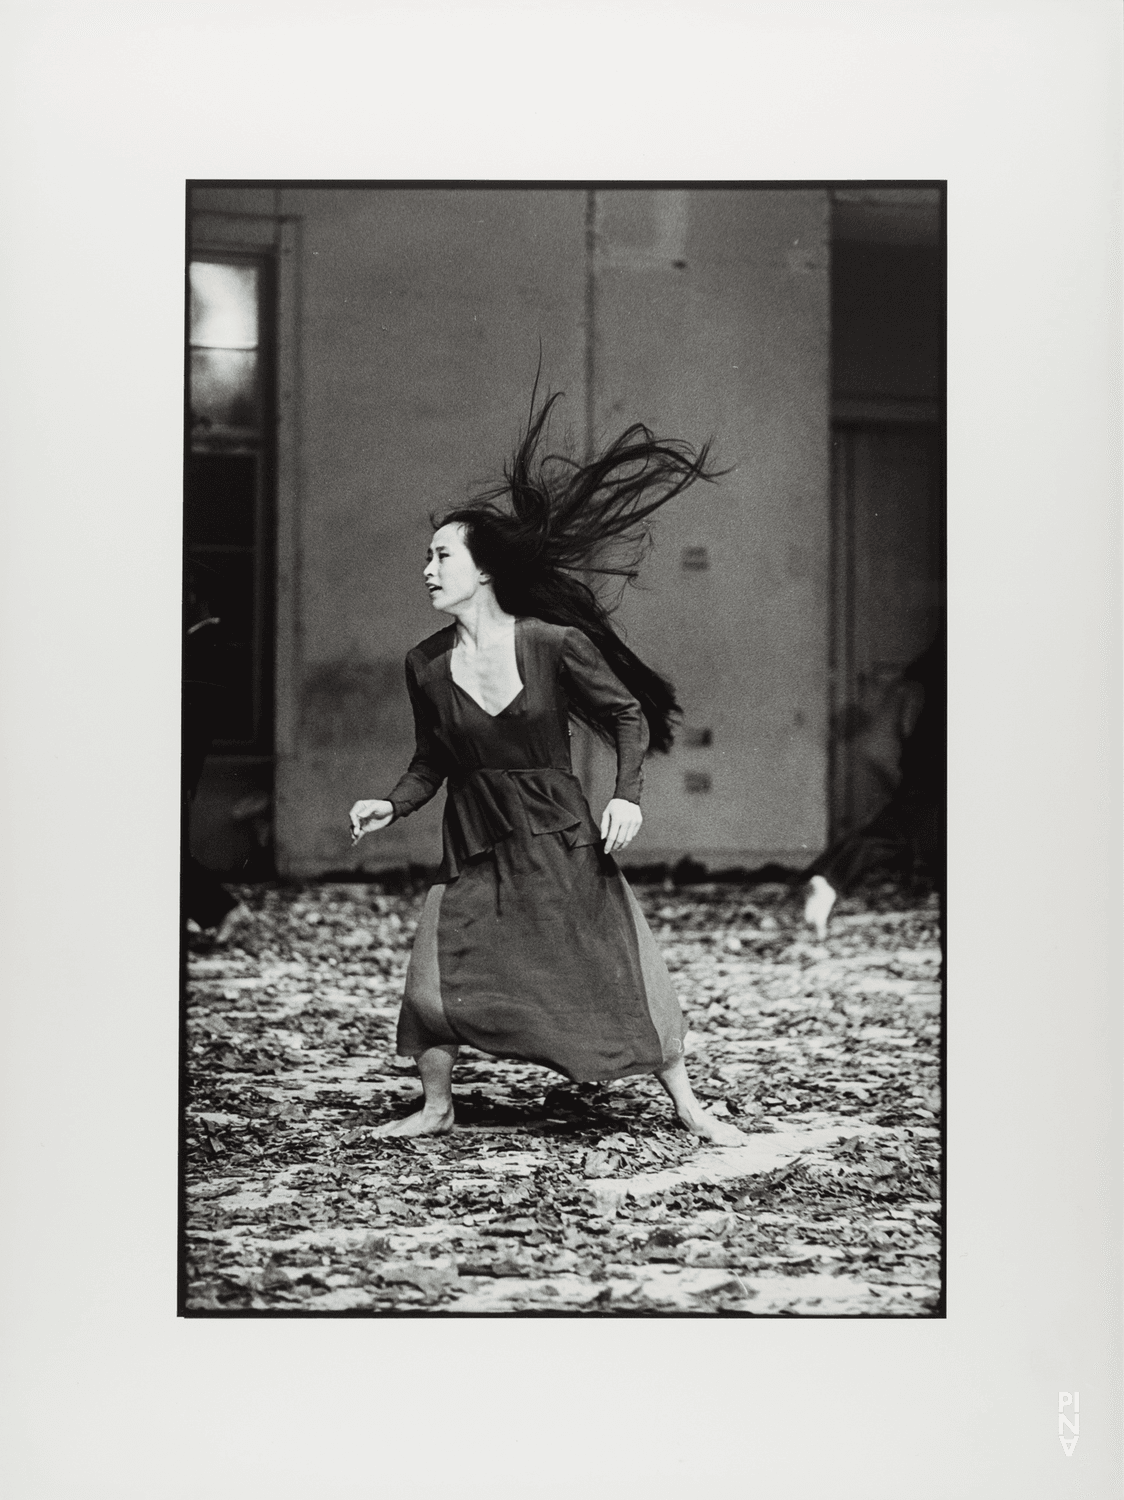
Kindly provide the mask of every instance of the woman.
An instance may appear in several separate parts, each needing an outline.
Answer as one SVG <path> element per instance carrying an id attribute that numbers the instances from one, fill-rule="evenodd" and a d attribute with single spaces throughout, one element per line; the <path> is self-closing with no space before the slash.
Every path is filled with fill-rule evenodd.
<path id="1" fill-rule="evenodd" d="M 654 511 L 698 479 L 713 480 L 706 456 L 635 425 L 586 465 L 538 453 L 554 396 L 531 419 L 501 485 L 437 522 L 423 575 L 434 607 L 453 616 L 454 624 L 415 646 L 405 661 L 418 745 L 408 770 L 386 798 L 358 800 L 350 810 L 353 842 L 422 806 L 447 779 L 442 866 L 419 920 L 398 1027 L 397 1053 L 417 1060 L 424 1096 L 422 1109 L 383 1131 L 407 1136 L 444 1133 L 454 1125 L 451 1075 L 459 1043 L 545 1065 L 581 1082 L 654 1072 L 670 1096 L 681 1124 L 704 1141 L 739 1145 L 742 1133 L 704 1112 L 693 1094 L 683 1061 L 684 1021 L 664 964 L 635 899 L 612 856 L 632 842 L 642 823 L 639 801 L 645 750 L 669 748 L 676 703 L 672 687 L 631 653 L 610 623 L 609 612 L 576 570 L 631 581 L 648 542 L 646 522 Z M 616 747 L 616 790 L 597 826 L 571 767 L 569 718 L 578 717 Z"/>

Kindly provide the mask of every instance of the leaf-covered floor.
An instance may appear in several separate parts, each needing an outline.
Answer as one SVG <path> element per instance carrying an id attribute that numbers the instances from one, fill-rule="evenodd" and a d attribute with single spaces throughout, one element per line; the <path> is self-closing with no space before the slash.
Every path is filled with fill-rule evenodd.
<path id="1" fill-rule="evenodd" d="M 451 1137 L 415 1142 L 372 1139 L 371 1126 L 409 1111 L 420 1092 L 415 1072 L 394 1062 L 396 1008 L 423 893 L 386 895 L 373 885 L 246 887 L 239 892 L 253 914 L 224 949 L 193 936 L 188 966 L 186 1168 L 186 1310 L 203 1311 L 666 1314 L 929 1315 L 940 1308 L 939 918 L 935 897 L 887 887 L 838 905 L 826 944 L 814 942 L 784 886 L 636 888 L 665 954 L 692 1029 L 687 1060 L 699 1096 L 748 1132 L 744 1148 L 705 1149 L 676 1127 L 654 1078 L 578 1087 L 535 1066 L 499 1061 L 464 1048 L 454 1078 L 458 1124 Z"/>

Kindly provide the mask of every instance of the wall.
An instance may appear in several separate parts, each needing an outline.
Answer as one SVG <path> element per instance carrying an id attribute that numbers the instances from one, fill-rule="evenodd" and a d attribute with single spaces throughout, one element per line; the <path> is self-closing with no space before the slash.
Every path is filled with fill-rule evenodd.
<path id="1" fill-rule="evenodd" d="M 713 435 L 716 460 L 733 473 L 665 511 L 641 591 L 630 591 L 620 615 L 634 646 L 680 685 L 688 730 L 710 730 L 711 741 L 649 762 L 644 830 L 629 854 L 636 863 L 691 855 L 718 864 L 804 861 L 825 839 L 828 510 L 828 274 L 826 193 L 815 191 L 598 192 L 592 202 L 584 191 L 284 189 L 268 195 L 289 264 L 281 279 L 277 764 L 275 834 L 278 871 L 293 876 L 437 860 L 440 802 L 350 852 L 345 815 L 354 798 L 388 791 L 413 748 L 401 663 L 408 646 L 441 625 L 420 589 L 429 511 L 464 497 L 471 482 L 494 477 L 525 412 L 542 339 L 545 381 L 568 392 L 560 417 L 580 451 L 589 419 L 601 437 L 634 420 L 697 442 Z M 706 548 L 708 569 L 683 569 L 683 548 Z M 597 800 L 605 783 L 604 760 L 591 768 Z"/>
<path id="2" fill-rule="evenodd" d="M 346 811 L 356 797 L 385 794 L 405 767 L 412 750 L 412 724 L 403 684 L 402 661 L 409 646 L 449 621 L 434 614 L 420 585 L 431 512 L 464 498 L 471 481 L 488 479 L 511 446 L 528 400 L 541 344 L 554 383 L 580 392 L 583 350 L 585 196 L 582 192 L 284 191 L 281 208 L 300 219 L 300 483 L 296 578 L 278 608 L 297 615 L 301 670 L 290 702 L 278 708 L 293 732 L 277 766 L 276 849 L 279 871 L 300 875 L 349 866 L 436 862 L 441 801 L 350 853 Z"/>
<path id="3" fill-rule="evenodd" d="M 831 266 L 833 395 L 838 403 L 875 398 L 933 405 L 929 420 L 937 420 L 936 408 L 944 398 L 945 286 L 942 194 L 940 188 L 887 188 L 836 189 L 832 194 L 832 261 Z M 892 408 L 882 407 L 880 419 L 893 418 Z M 927 414 L 919 410 L 913 413 L 915 420 Z"/>
<path id="4" fill-rule="evenodd" d="M 685 193 L 608 193 L 601 195 L 597 256 L 596 341 L 596 419 L 606 433 L 624 420 L 642 419 L 660 431 L 701 441 L 713 435 L 715 461 L 732 472 L 712 487 L 696 488 L 664 512 L 641 590 L 629 593 L 620 615 L 634 645 L 678 684 L 687 730 L 710 731 L 712 744 L 691 748 L 684 734 L 670 756 L 648 761 L 645 828 L 630 853 L 635 860 L 675 858 L 687 852 L 709 864 L 805 863 L 825 840 L 829 505 L 828 446 L 828 219 L 826 194 L 816 191 L 700 191 Z M 684 548 L 706 548 L 707 569 L 683 568 Z M 687 792 L 687 775 L 710 778 L 711 791 Z"/>
<path id="5" fill-rule="evenodd" d="M 832 837 L 862 826 L 885 805 L 901 773 L 902 670 L 927 647 L 941 627 L 944 597 L 944 489 L 943 434 L 945 293 L 942 195 L 939 188 L 887 189 L 841 189 L 833 193 L 832 258 L 832 339 L 836 548 L 832 771 Z"/>

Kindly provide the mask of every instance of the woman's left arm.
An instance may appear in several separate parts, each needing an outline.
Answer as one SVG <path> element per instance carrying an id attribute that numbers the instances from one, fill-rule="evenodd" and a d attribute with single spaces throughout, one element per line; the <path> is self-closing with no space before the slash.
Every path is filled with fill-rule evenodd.
<path id="1" fill-rule="evenodd" d="M 600 652 L 582 631 L 574 628 L 566 630 L 561 665 L 565 686 L 570 694 L 590 716 L 612 730 L 616 746 L 617 774 L 614 795 L 606 807 L 600 823 L 607 854 L 626 847 L 640 829 L 642 817 L 639 805 L 643 779 L 642 766 L 648 743 L 647 723 L 639 703 L 612 671 Z"/>

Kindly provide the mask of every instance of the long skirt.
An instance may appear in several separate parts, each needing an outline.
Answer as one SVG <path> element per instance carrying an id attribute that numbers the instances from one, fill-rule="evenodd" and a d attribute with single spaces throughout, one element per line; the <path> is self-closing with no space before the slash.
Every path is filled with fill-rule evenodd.
<path id="1" fill-rule="evenodd" d="M 397 1053 L 412 1058 L 431 1046 L 464 1043 L 496 1056 L 536 1062 L 579 1082 L 605 1080 L 660 1070 L 681 1056 L 687 1028 L 666 967 L 632 891 L 612 858 L 590 842 L 572 847 L 563 832 L 535 832 L 516 801 L 508 811 L 516 826 L 490 849 L 463 864 L 455 879 L 432 886 L 426 898 L 413 946 L 398 1027 Z"/>

